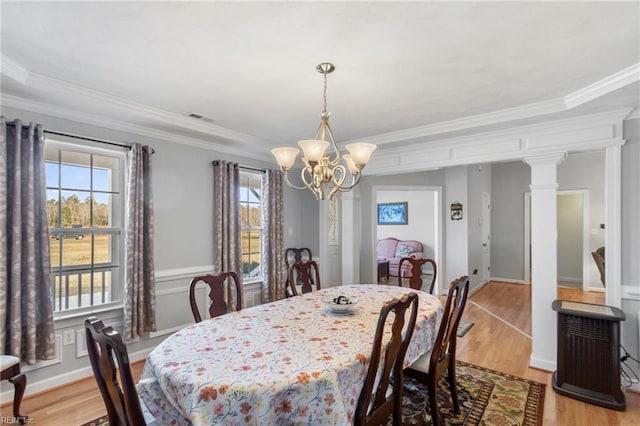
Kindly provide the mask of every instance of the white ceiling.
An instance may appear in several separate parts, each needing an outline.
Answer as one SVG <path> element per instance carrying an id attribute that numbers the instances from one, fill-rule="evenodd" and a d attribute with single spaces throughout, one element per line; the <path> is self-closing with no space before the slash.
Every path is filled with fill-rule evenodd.
<path id="1" fill-rule="evenodd" d="M 268 149 L 314 136 L 322 106 L 322 76 L 315 71 L 316 64 L 327 61 L 335 63 L 336 71 L 329 76 L 327 97 L 333 130 L 341 145 L 351 140 L 368 140 L 388 147 L 567 116 L 640 105 L 640 2 L 255 2 L 1 2 L 2 105 L 26 108 L 75 120 L 267 158 Z M 215 120 L 214 124 L 186 117 L 193 112 Z"/>

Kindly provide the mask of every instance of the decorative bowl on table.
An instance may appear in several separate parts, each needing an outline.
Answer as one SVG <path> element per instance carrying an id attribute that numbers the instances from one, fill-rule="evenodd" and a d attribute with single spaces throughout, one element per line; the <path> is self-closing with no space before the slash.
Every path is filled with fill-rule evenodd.
<path id="1" fill-rule="evenodd" d="M 340 314 L 346 314 L 351 313 L 354 307 L 358 302 L 358 299 L 356 298 L 340 295 L 338 296 L 325 298 L 323 301 L 327 306 L 329 313 Z"/>

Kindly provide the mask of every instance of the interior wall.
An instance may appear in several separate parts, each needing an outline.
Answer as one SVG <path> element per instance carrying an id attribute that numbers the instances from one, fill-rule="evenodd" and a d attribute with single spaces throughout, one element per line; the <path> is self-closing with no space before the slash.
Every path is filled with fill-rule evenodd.
<path id="1" fill-rule="evenodd" d="M 156 293 L 158 331 L 126 343 L 132 360 L 144 359 L 147 352 L 171 333 L 193 322 L 187 294 L 188 283 L 193 276 L 211 272 L 214 257 L 213 224 L 213 160 L 227 160 L 236 161 L 243 165 L 260 168 L 274 168 L 275 164 L 253 160 L 205 149 L 113 130 L 17 109 L 2 107 L 1 113 L 9 122 L 15 119 L 42 124 L 46 129 L 100 139 L 147 144 L 155 149 L 152 165 L 153 169 L 155 240 Z M 25 368 L 28 378 L 27 394 L 41 391 L 51 387 L 92 375 L 84 344 L 84 316 L 56 320 L 57 359 Z M 304 191 L 296 191 L 287 187 L 284 191 L 285 203 L 284 223 L 286 243 L 306 244 L 317 249 L 318 221 L 317 204 L 310 202 Z M 107 324 L 122 332 L 123 308 L 99 312 L 99 317 Z M 245 306 L 260 303 L 260 284 L 245 285 Z M 73 344 L 62 344 L 62 334 L 74 334 Z M 13 395 L 7 390 L 6 398 L 11 399 Z M 2 401 L 6 401 L 3 388 Z"/>
<path id="2" fill-rule="evenodd" d="M 604 187 L 605 167 L 605 155 L 603 151 L 570 154 L 557 168 L 558 190 L 587 189 L 589 194 L 589 221 L 587 225 L 589 229 L 588 249 L 589 253 L 604 245 L 605 231 L 601 226 L 605 224 L 605 191 Z M 603 288 L 595 262 L 588 261 L 588 277 L 582 277 L 588 282 L 590 287 Z"/>
<path id="3" fill-rule="evenodd" d="M 376 259 L 376 241 L 374 241 L 374 235 L 377 218 L 374 210 L 375 198 L 375 194 L 373 194 L 373 186 L 423 186 L 444 187 L 444 172 L 440 170 L 435 171 L 429 171 L 405 174 L 378 176 L 364 176 L 359 184 L 358 193 L 360 203 L 360 228 L 361 242 L 359 252 L 360 265 L 359 266 L 360 272 L 359 283 L 366 283 L 376 282 L 376 277 L 373 276 L 374 266 Z"/>
<path id="4" fill-rule="evenodd" d="M 622 344 L 634 358 L 640 359 L 639 329 L 640 299 L 640 240 L 640 222 L 637 217 L 640 209 L 640 149 L 640 119 L 624 121 L 624 138 L 626 142 L 622 149 L 622 195 L 621 199 L 622 207 L 621 225 L 622 229 L 621 241 L 622 267 L 621 275 L 622 283 L 622 307 L 625 312 L 626 320 L 621 324 Z M 640 376 L 640 366 L 636 363 L 626 363 Z M 640 390 L 640 385 L 636 385 L 636 390 Z"/>
<path id="5" fill-rule="evenodd" d="M 445 277 L 444 284 L 446 285 L 458 277 L 469 274 L 468 252 L 469 248 L 468 223 L 470 219 L 469 214 L 468 191 L 468 166 L 458 166 L 456 167 L 449 167 L 445 170 L 446 178 L 445 206 L 446 212 L 444 218 L 446 234 L 445 235 L 445 262 L 446 268 L 442 275 Z M 461 220 L 451 220 L 450 207 L 453 202 L 458 202 L 462 204 L 463 208 L 463 216 Z"/>
<path id="6" fill-rule="evenodd" d="M 396 191 L 378 190 L 376 202 L 379 203 L 402 202 L 406 201 L 408 210 L 408 225 L 377 225 L 377 240 L 381 239 L 391 237 L 401 240 L 415 240 L 422 243 L 425 257 L 434 258 L 434 248 L 437 229 L 433 226 L 435 219 L 434 211 L 436 199 L 436 193 L 433 191 L 420 191 L 402 190 Z"/>
<path id="7" fill-rule="evenodd" d="M 483 277 L 482 273 L 483 263 L 483 192 L 491 194 L 492 169 L 492 165 L 479 164 L 468 166 L 467 176 L 468 180 L 467 212 L 468 218 L 468 273 L 471 291 L 483 283 Z"/>
<path id="8" fill-rule="evenodd" d="M 558 230 L 557 260 L 558 276 L 559 281 L 577 282 L 582 283 L 583 259 L 583 198 L 582 194 L 558 194 L 557 206 L 558 212 L 558 220 L 557 224 Z"/>
<path id="9" fill-rule="evenodd" d="M 518 162 L 498 163 L 493 165 L 492 174 L 492 207 L 491 211 L 492 231 L 491 257 L 492 261 L 492 278 L 519 281 L 524 280 L 524 193 L 529 192 L 530 178 L 530 168 L 526 163 Z M 557 168 L 558 190 L 589 190 L 589 226 L 590 232 L 588 245 L 591 252 L 604 244 L 604 229 L 599 228 L 604 222 L 604 174 L 605 170 L 604 151 L 582 153 L 572 153 Z M 589 263 L 589 281 L 594 288 L 600 286 L 599 276 L 595 264 Z"/>
<path id="10" fill-rule="evenodd" d="M 491 279 L 522 281 L 524 278 L 523 274 L 524 216 L 524 193 L 529 191 L 530 179 L 530 170 L 528 165 L 520 160 L 515 162 L 497 163 L 492 164 L 491 197 L 491 223 L 492 227 L 491 234 Z"/>

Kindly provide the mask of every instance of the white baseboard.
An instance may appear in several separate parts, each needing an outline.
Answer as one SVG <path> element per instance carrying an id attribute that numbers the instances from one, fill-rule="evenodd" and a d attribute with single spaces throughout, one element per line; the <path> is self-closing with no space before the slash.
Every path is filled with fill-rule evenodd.
<path id="1" fill-rule="evenodd" d="M 571 282 L 581 283 L 582 282 L 582 278 L 570 277 L 563 277 L 559 276 L 558 279 L 558 281 L 562 281 Z"/>
<path id="2" fill-rule="evenodd" d="M 89 377 L 93 377 L 93 373 L 91 365 L 84 367 L 35 382 L 30 382 L 28 373 L 27 376 L 27 384 L 24 395 L 25 397 L 46 391 L 59 386 L 69 384 Z M 14 394 L 14 389 L 12 385 L 8 384 L 7 386 L 3 385 L 0 395 L 0 404 L 4 404 L 13 400 Z M 131 362 L 136 362 L 141 360 L 145 360 L 147 356 L 153 348 L 148 348 L 128 355 Z M 88 359 L 86 364 L 89 364 Z"/>
<path id="3" fill-rule="evenodd" d="M 530 358 L 530 367 L 539 369 L 551 372 L 555 371 L 557 367 L 557 363 L 556 362 L 551 360 L 541 359 L 536 358 L 532 355 Z"/>
<path id="4" fill-rule="evenodd" d="M 471 290 L 469 292 L 468 298 L 469 297 L 476 293 L 484 287 L 489 281 L 484 281 L 482 282 Z"/>
<path id="5" fill-rule="evenodd" d="M 523 280 L 519 280 L 504 278 L 491 277 L 490 280 L 492 281 L 496 281 L 510 283 L 522 284 L 529 285 L 530 283 Z"/>

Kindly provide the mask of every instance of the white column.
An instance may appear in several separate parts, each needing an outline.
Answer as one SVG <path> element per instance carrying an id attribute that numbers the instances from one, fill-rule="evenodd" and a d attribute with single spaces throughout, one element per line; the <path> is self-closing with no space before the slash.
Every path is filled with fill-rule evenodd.
<path id="1" fill-rule="evenodd" d="M 605 155 L 605 262 L 606 266 L 605 271 L 606 293 L 605 304 L 621 308 L 622 290 L 621 291 L 622 279 L 621 271 L 622 267 L 621 236 L 621 219 L 622 215 L 621 206 L 621 146 L 611 146 L 606 148 Z"/>
<path id="2" fill-rule="evenodd" d="M 360 283 L 360 207 L 359 186 L 352 190 L 341 194 L 341 234 L 342 254 L 342 284 L 349 284 Z"/>
<path id="3" fill-rule="evenodd" d="M 532 352 L 530 358 L 530 366 L 551 371 L 556 369 L 557 353 L 557 314 L 551 309 L 551 304 L 557 297 L 557 189 L 558 185 L 556 176 L 557 166 L 565 157 L 565 152 L 523 159 L 531 168 L 531 247 L 532 269 L 531 277 L 532 329 Z"/>

